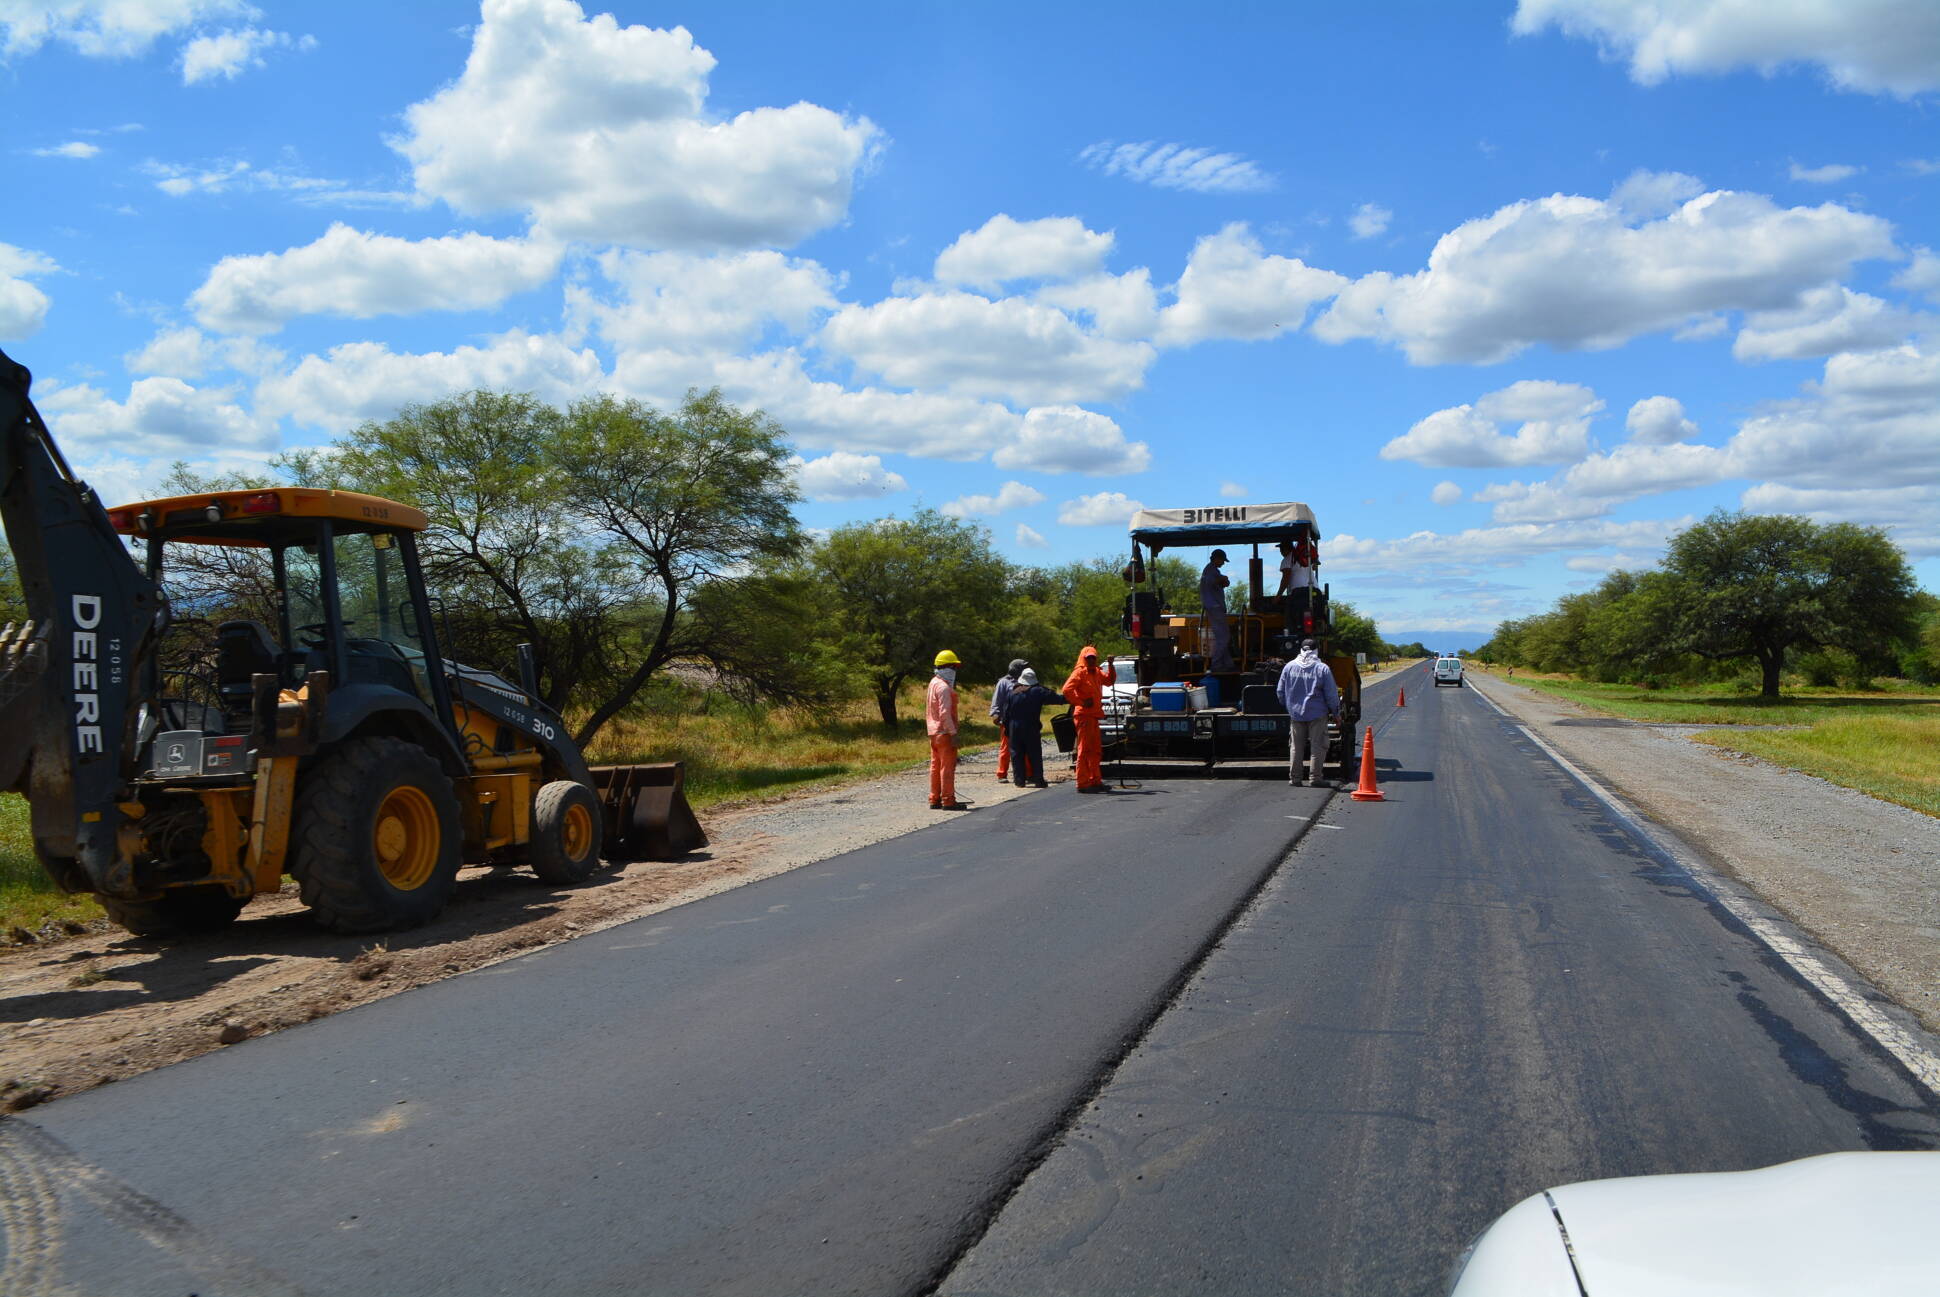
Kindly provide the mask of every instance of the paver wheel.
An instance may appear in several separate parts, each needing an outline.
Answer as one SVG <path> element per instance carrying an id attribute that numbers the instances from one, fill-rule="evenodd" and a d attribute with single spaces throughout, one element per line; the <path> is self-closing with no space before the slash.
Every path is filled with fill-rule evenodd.
<path id="1" fill-rule="evenodd" d="M 246 899 L 233 897 L 220 887 L 200 886 L 169 889 L 151 901 L 130 901 L 107 897 L 97 897 L 108 917 L 139 937 L 213 932 L 227 926 L 238 917 Z"/>
<path id="2" fill-rule="evenodd" d="M 458 804 L 449 778 L 431 755 L 415 744 L 386 736 L 346 740 L 304 774 L 293 817 L 290 871 L 300 885 L 302 898 L 325 926 L 339 932 L 358 933 L 417 926 L 437 915 L 448 901 L 459 868 L 462 842 Z"/>
<path id="3" fill-rule="evenodd" d="M 579 883 L 590 877 L 599 864 L 603 832 L 603 809 L 592 790 L 573 780 L 560 780 L 543 785 L 535 798 L 529 859 L 535 874 L 546 883 L 565 885 Z"/>

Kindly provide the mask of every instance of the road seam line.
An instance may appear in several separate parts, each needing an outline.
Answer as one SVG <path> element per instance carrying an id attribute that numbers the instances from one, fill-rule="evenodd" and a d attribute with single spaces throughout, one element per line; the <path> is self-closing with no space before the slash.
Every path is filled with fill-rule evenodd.
<path id="1" fill-rule="evenodd" d="M 1894 1057 L 1928 1093 L 1940 1099 L 1940 1058 L 1880 1011 L 1845 978 L 1835 972 L 1729 888 L 1717 885 L 1717 875 L 1690 851 L 1657 831 L 1621 798 L 1578 767 L 1516 717 L 1477 688 L 1475 695 L 1511 724 L 1603 804 L 1638 838 L 1671 860 L 1798 975 L 1843 1013 L 1856 1029 Z"/>

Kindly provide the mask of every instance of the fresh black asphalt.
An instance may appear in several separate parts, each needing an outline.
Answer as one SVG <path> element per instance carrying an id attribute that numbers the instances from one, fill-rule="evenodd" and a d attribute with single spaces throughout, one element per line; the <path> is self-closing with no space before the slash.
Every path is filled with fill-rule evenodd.
<path id="1" fill-rule="evenodd" d="M 1641 848 L 1576 784 L 1467 690 L 1436 690 L 1414 669 L 1407 709 L 1393 711 L 1392 679 L 1372 694 L 1387 802 L 1367 806 L 1267 779 L 1158 779 L 1103 798 L 1054 789 L 494 967 L 0 1121 L 0 1214 L 8 1295 L 656 1293 L 1436 1293 L 1466 1238 L 1522 1195 L 1561 1181 L 1653 1171 L 1742 1168 L 1835 1149 L 1933 1146 L 1940 1112 L 1674 866 Z"/>
<path id="2" fill-rule="evenodd" d="M 1158 780 L 1105 796 L 1079 796 L 1067 785 L 941 821 L 933 828 L 50 1106 L 0 1128 L 0 1172 L 45 1182 L 22 1190 L 54 1224 L 7 1230 L 13 1246 L 57 1247 L 80 1292 L 254 1294 L 277 1282 L 309 1294 L 898 1293 L 930 1287 L 1279 861 L 1326 795 L 1285 786 L 1283 766 L 1263 780 Z M 78 1177 L 115 1187 L 117 1208 L 62 1184 Z"/>
<path id="3" fill-rule="evenodd" d="M 1653 1173 L 1745 1169 L 1830 1151 L 1940 1147 L 1940 1108 L 1673 863 L 1641 847 L 1568 775 L 1467 689 L 1436 689 L 1424 681 L 1377 732 L 1386 803 L 1332 802 L 1322 820 L 941 1289 L 951 1297 L 1000 1294 L 1441 1294 L 1465 1243 L 1516 1200 L 1562 1182 Z"/>

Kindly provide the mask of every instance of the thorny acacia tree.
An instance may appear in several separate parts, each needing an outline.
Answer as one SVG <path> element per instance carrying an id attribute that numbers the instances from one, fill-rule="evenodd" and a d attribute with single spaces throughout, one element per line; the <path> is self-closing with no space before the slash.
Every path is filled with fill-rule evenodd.
<path id="1" fill-rule="evenodd" d="M 640 600 L 622 671 L 576 735 L 581 745 L 636 696 L 653 674 L 675 659 L 702 659 L 745 672 L 766 672 L 777 684 L 785 679 L 783 662 L 736 660 L 730 628 L 688 613 L 697 590 L 743 580 L 757 565 L 783 563 L 800 550 L 802 538 L 791 508 L 800 498 L 788 466 L 789 452 L 781 426 L 761 412 L 745 412 L 724 401 L 719 390 L 689 392 L 678 410 L 668 415 L 636 401 L 601 395 L 576 403 L 569 410 L 549 457 L 567 507 L 607 542 L 606 553 L 625 570 Z"/>
<path id="2" fill-rule="evenodd" d="M 540 667 L 541 696 L 553 708 L 562 709 L 581 687 L 603 677 L 615 648 L 621 612 L 634 598 L 626 572 L 602 546 L 585 544 L 584 532 L 565 507 L 565 493 L 550 457 L 564 431 L 564 416 L 530 395 L 479 390 L 428 404 L 407 405 L 391 420 L 363 424 L 336 445 L 330 468 L 358 488 L 424 509 L 433 524 L 419 541 L 428 580 L 454 621 L 451 656 L 483 666 L 504 665 L 518 641 L 533 642 Z"/>

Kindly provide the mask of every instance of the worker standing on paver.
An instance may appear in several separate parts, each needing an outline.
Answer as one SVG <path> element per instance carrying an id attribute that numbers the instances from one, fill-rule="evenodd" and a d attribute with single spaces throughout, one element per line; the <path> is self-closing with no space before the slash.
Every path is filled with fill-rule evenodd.
<path id="1" fill-rule="evenodd" d="M 1218 570 L 1229 560 L 1224 549 L 1214 549 L 1201 575 L 1199 589 L 1203 623 L 1210 638 L 1207 650 L 1208 661 L 1207 669 L 1212 672 L 1231 672 L 1234 668 L 1230 655 L 1230 631 L 1226 602 L 1226 592 L 1231 580 Z"/>
<path id="2" fill-rule="evenodd" d="M 928 688 L 926 703 L 926 721 L 931 747 L 929 807 L 936 810 L 964 810 L 968 807 L 957 799 L 955 788 L 955 771 L 957 763 L 956 737 L 958 730 L 957 698 L 955 680 L 960 660 L 953 651 L 946 649 L 939 652 L 934 659 L 934 673 Z"/>
<path id="3" fill-rule="evenodd" d="M 996 776 L 1002 782 L 1007 776 L 1011 761 L 1011 747 L 1009 729 L 1005 719 L 1005 704 L 1020 675 L 1030 664 L 1025 659 L 1015 659 L 1009 665 L 1007 672 L 996 682 L 989 710 L 990 719 L 999 727 L 1000 739 Z"/>
<path id="4" fill-rule="evenodd" d="M 1315 639 L 1303 639 L 1298 655 L 1283 667 L 1275 690 L 1289 717 L 1289 785 L 1301 786 L 1310 781 L 1302 769 L 1311 760 L 1311 783 L 1317 787 L 1339 785 L 1323 784 L 1322 776 L 1328 744 L 1327 721 L 1339 713 L 1339 693 L 1331 668 L 1319 658 Z"/>
<path id="5" fill-rule="evenodd" d="M 1096 646 L 1086 645 L 1081 651 L 1071 674 L 1064 683 L 1062 695 L 1072 705 L 1076 734 L 1075 755 L 1077 792 L 1082 793 L 1101 793 L 1107 790 L 1101 771 L 1102 739 L 1100 725 L 1102 716 L 1104 687 L 1116 681 L 1115 666 L 1099 667 Z"/>

